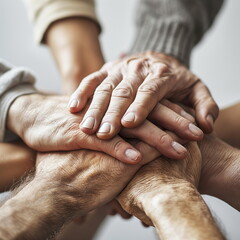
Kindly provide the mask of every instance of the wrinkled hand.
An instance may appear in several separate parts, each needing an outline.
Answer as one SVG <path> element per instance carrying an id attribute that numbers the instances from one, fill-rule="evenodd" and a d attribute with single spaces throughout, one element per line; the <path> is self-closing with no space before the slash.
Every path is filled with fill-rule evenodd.
<path id="1" fill-rule="evenodd" d="M 197 190 L 201 168 L 201 153 L 196 143 L 189 143 L 187 147 L 189 151 L 189 155 L 182 161 L 173 161 L 169 159 L 159 158 L 147 165 L 141 168 L 132 180 L 119 196 L 118 199 L 123 208 L 129 213 L 136 216 L 146 224 L 155 226 L 160 238 L 166 240 L 170 239 L 183 240 L 190 240 L 209 239 L 224 240 L 223 236 L 217 227 L 206 204 Z"/>
<path id="2" fill-rule="evenodd" d="M 79 130 L 79 123 L 84 116 L 84 112 L 73 114 L 69 113 L 66 109 L 68 98 L 63 96 L 46 96 L 39 94 L 32 94 L 17 98 L 10 108 L 7 121 L 8 128 L 22 138 L 27 145 L 32 148 L 39 151 L 64 151 L 82 149 L 89 149 L 104 152 L 126 163 L 138 163 L 141 159 L 141 155 L 139 151 L 118 135 L 109 140 L 103 140 L 99 139 L 94 135 L 89 135 Z M 173 134 L 167 134 L 149 121 L 146 119 L 142 125 L 135 129 L 123 129 L 122 134 L 126 137 L 137 138 L 149 144 L 157 149 L 161 153 L 171 158 L 180 159 L 184 158 L 186 154 L 186 149 L 175 141 L 179 140 L 177 136 Z M 180 107 L 174 111 L 163 105 L 158 104 L 154 111 L 150 115 L 152 121 L 165 121 L 169 128 L 175 124 L 173 123 L 177 120 L 182 129 L 185 129 L 185 136 L 191 136 L 189 125 L 195 127 L 191 121 L 183 118 L 177 113 L 182 111 Z M 164 113 L 170 113 L 172 117 L 168 122 L 163 118 L 166 118 Z M 177 106 L 173 103 L 173 110 Z"/>
<path id="3" fill-rule="evenodd" d="M 55 188 L 58 193 L 51 201 L 57 202 L 60 195 L 61 197 L 61 201 L 64 205 L 70 201 L 69 210 L 75 213 L 77 211 L 78 216 L 83 215 L 94 209 L 103 205 L 112 200 L 126 185 L 136 172 L 141 166 L 140 164 L 136 165 L 126 165 L 103 153 L 84 150 L 56 153 L 46 153 L 38 154 L 37 165 L 35 179 L 42 179 L 48 183 L 49 187 Z M 155 159 L 160 154 L 149 146 L 141 142 L 139 142 L 134 145 L 142 153 L 143 159 L 141 164 L 145 164 Z"/>
<path id="4" fill-rule="evenodd" d="M 70 112 L 78 112 L 85 106 L 89 99 L 93 97 L 92 102 L 81 124 L 81 130 L 88 134 L 96 132 L 99 138 L 110 138 L 119 132 L 121 126 L 132 128 L 140 125 L 148 116 L 159 101 L 165 98 L 184 103 L 193 108 L 196 112 L 196 120 L 204 132 L 208 133 L 213 130 L 213 123 L 218 114 L 218 108 L 208 89 L 201 80 L 189 71 L 187 67 L 182 64 L 174 58 L 163 54 L 147 52 L 145 53 L 125 58 L 105 64 L 102 69 L 84 78 L 77 90 L 72 95 L 69 104 Z M 91 124 L 86 124 L 86 119 L 91 119 Z M 174 124 L 178 129 L 178 123 Z"/>
<path id="5" fill-rule="evenodd" d="M 118 197 L 118 200 L 123 208 L 129 213 L 137 217 L 147 225 L 153 225 L 151 219 L 145 214 L 146 208 L 151 211 L 157 210 L 155 207 L 150 207 L 157 199 L 164 201 L 166 201 L 168 197 L 172 197 L 173 194 L 176 189 L 183 189 L 191 185 L 197 187 L 199 180 L 201 168 L 201 154 L 199 149 L 196 143 L 188 143 L 188 153 L 187 157 L 183 160 L 179 161 L 174 161 L 170 159 L 165 159 L 161 157 L 157 159 L 145 166 L 140 169 L 135 176 L 128 185 Z"/>

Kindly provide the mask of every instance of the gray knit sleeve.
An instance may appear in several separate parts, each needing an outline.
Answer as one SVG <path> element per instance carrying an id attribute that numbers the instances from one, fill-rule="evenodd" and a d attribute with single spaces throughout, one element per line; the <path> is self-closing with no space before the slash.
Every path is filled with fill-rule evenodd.
<path id="1" fill-rule="evenodd" d="M 136 12 L 137 18 L 136 25 L 137 29 L 134 43 L 129 53 L 137 53 L 149 50 L 168 54 L 177 58 L 188 65 L 189 63 L 190 54 L 193 48 L 201 39 L 204 34 L 211 25 L 215 17 L 222 5 L 223 0 L 139 0 L 139 4 Z"/>
<path id="2" fill-rule="evenodd" d="M 0 59 L 0 142 L 7 141 L 11 141 L 17 139 L 18 137 L 9 131 L 6 130 L 6 120 L 8 111 L 10 106 L 15 99 L 20 96 L 36 92 L 36 90 L 34 87 L 35 79 L 28 69 L 14 67 Z"/>

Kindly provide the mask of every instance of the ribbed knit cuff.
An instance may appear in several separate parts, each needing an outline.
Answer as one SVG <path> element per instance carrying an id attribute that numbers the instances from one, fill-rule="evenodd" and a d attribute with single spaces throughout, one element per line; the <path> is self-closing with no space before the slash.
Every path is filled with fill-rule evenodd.
<path id="1" fill-rule="evenodd" d="M 38 92 L 37 91 L 32 84 L 30 84 L 24 83 L 26 84 L 18 85 L 10 89 L 1 96 L 0 101 L 0 111 L 1 115 L 0 120 L 0 142 L 6 142 L 15 140 L 19 138 L 19 137 L 14 134 L 6 129 L 6 123 L 8 111 L 11 105 L 16 98 L 21 96 L 23 95 L 30 94 Z M 17 118 L 16 121 L 18 121 Z"/>
<path id="2" fill-rule="evenodd" d="M 19 96 L 36 92 L 36 89 L 34 88 L 35 78 L 32 73 L 28 69 L 20 67 L 15 67 L 1 59 L 0 60 L 0 142 L 9 140 L 16 139 L 16 136 L 6 130 L 6 121 L 9 108 L 13 101 Z M 19 121 L 16 118 L 15 121 Z"/>
<path id="3" fill-rule="evenodd" d="M 144 23 L 138 31 L 138 35 L 134 44 L 130 51 L 131 54 L 136 53 L 147 51 L 152 51 L 164 53 L 175 57 L 187 65 L 189 65 L 190 57 L 191 52 L 194 45 L 194 39 L 191 34 L 191 32 L 186 24 L 179 22 L 163 22 L 160 20 L 155 21 L 149 17 L 145 19 Z"/>
<path id="4" fill-rule="evenodd" d="M 146 51 L 152 51 L 164 53 L 175 57 L 187 65 L 189 65 L 190 55 L 196 41 L 196 38 L 194 30 L 194 22 L 190 13 L 188 12 L 190 11 L 182 1 L 178 0 L 142 0 L 139 5 L 137 18 L 137 29 L 135 37 L 135 41 L 133 45 L 130 50 L 130 54 L 138 53 Z"/>

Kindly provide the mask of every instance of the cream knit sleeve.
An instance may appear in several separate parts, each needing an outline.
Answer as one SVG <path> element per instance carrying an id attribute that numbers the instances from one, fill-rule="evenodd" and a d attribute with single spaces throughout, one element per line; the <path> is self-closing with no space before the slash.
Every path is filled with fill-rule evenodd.
<path id="1" fill-rule="evenodd" d="M 34 40 L 38 43 L 42 43 L 45 34 L 47 30 L 51 23 L 58 20 L 69 17 L 85 17 L 90 19 L 94 21 L 99 25 L 96 14 L 95 9 L 95 5 L 94 0 L 23 0 L 27 8 L 28 14 L 30 19 L 34 26 Z"/>

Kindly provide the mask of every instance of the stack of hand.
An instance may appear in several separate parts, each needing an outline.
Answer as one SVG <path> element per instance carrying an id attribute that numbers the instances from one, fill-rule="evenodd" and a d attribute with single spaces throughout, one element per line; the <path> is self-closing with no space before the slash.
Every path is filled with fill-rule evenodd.
<path id="1" fill-rule="evenodd" d="M 224 181 L 229 176 L 238 157 L 238 151 L 213 137 L 203 137 L 203 132 L 208 133 L 213 130 L 213 123 L 217 116 L 218 109 L 205 85 L 174 58 L 161 54 L 145 53 L 104 65 L 102 69 L 85 78 L 71 97 L 68 106 L 68 98 L 63 96 L 52 96 L 40 94 L 32 94 L 17 98 L 9 110 L 7 127 L 21 138 L 31 148 L 38 151 L 36 170 L 33 178 L 19 189 L 12 198 L 3 205 L 0 220 L 5 223 L 0 225 L 0 230 L 6 233 L 3 239 L 14 239 L 20 236 L 30 239 L 41 239 L 56 231 L 67 221 L 77 216 L 81 216 L 96 208 L 100 207 L 116 198 L 127 212 L 136 216 L 146 224 L 155 226 L 161 239 L 223 239 L 207 207 L 199 194 L 206 193 L 223 199 L 239 209 L 239 202 L 229 200 L 238 198 L 235 185 Z M 166 99 L 176 102 L 181 102 L 194 109 L 196 120 L 200 127 L 195 126 L 195 118 L 180 106 Z M 221 188 L 221 184 L 229 184 L 229 194 L 224 193 Z M 13 231 L 6 231 L 6 226 L 13 224 L 17 226 Z M 220 150 L 212 154 L 211 150 L 216 144 Z M 200 145 L 190 141 L 201 141 Z M 27 203 L 28 209 L 23 208 Z M 220 166 L 227 166 L 223 170 Z M 19 221 L 25 224 L 19 225 Z"/>

